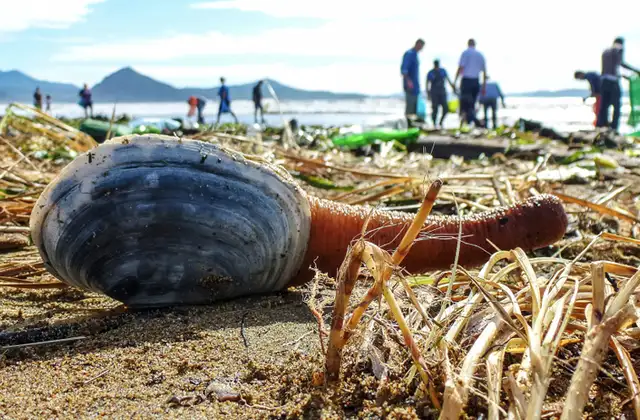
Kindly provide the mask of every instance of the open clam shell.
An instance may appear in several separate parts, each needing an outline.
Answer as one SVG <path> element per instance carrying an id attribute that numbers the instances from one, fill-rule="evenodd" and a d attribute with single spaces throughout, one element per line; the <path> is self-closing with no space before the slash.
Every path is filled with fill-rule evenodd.
<path id="1" fill-rule="evenodd" d="M 283 171 L 264 163 L 258 163 L 212 144 L 163 136 L 130 136 L 114 139 L 80 156 L 66 167 L 54 182 L 49 185 L 36 203 L 30 222 L 32 237 L 49 271 L 61 280 L 73 286 L 105 294 L 131 306 L 160 306 L 178 304 L 199 304 L 244 295 L 266 293 L 282 289 L 299 269 L 306 251 L 310 228 L 310 208 L 304 193 Z"/>

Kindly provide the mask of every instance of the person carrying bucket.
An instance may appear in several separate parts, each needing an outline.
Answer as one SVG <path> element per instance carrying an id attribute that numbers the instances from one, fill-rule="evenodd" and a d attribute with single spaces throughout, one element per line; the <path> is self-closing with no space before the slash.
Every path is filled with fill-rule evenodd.
<path id="1" fill-rule="evenodd" d="M 419 70 L 419 61 L 418 54 L 423 48 L 425 44 L 424 40 L 418 38 L 413 47 L 408 50 L 404 53 L 401 65 L 401 73 L 403 81 L 403 89 L 405 93 L 405 117 L 406 115 L 408 125 L 411 126 L 411 116 L 415 116 L 417 114 L 418 102 L 418 97 L 420 93 Z"/>
<path id="2" fill-rule="evenodd" d="M 594 123 L 594 127 L 597 126 L 597 120 L 601 104 L 600 88 L 601 80 L 600 74 L 594 71 L 589 72 L 579 71 L 574 72 L 574 78 L 577 80 L 585 80 L 589 83 L 590 89 L 590 96 L 584 97 L 583 99 L 583 103 L 587 101 L 585 100 L 590 97 L 595 97 L 595 102 L 593 106 L 593 110 L 595 115 Z"/>
<path id="3" fill-rule="evenodd" d="M 434 67 L 427 74 L 427 80 L 426 84 L 427 98 L 431 101 L 432 109 L 432 119 L 434 128 L 443 127 L 443 123 L 449 109 L 445 82 L 448 82 L 455 94 L 456 91 L 455 86 L 449 77 L 448 74 L 444 68 L 440 67 L 440 63 L 437 59 L 433 61 Z M 442 110 L 442 115 L 438 124 L 438 114 L 440 107 Z"/>

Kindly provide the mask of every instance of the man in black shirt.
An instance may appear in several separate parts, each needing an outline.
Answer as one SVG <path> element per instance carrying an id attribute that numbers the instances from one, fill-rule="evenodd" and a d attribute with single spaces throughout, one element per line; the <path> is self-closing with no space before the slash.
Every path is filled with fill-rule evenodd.
<path id="1" fill-rule="evenodd" d="M 261 117 L 261 123 L 265 125 L 264 112 L 262 102 L 262 93 L 261 89 L 263 82 L 261 79 L 253 88 L 253 100 L 255 109 L 254 110 L 254 115 L 255 123 L 259 122 L 257 116 L 259 110 Z"/>

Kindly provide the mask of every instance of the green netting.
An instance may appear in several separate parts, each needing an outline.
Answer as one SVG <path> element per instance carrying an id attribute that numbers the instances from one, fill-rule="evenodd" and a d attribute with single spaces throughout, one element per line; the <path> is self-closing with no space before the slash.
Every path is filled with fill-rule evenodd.
<path id="1" fill-rule="evenodd" d="M 640 77 L 635 77 L 630 80 L 629 85 L 629 93 L 631 109 L 628 122 L 630 126 L 634 127 L 640 124 Z"/>

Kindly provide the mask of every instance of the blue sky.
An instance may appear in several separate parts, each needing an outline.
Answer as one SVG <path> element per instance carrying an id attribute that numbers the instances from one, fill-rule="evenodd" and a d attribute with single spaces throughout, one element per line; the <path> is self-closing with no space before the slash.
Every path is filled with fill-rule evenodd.
<path id="1" fill-rule="evenodd" d="M 402 54 L 419 36 L 428 43 L 421 55 L 423 75 L 437 56 L 452 74 L 468 37 L 477 38 L 479 50 L 485 54 L 489 73 L 508 92 L 583 86 L 571 79 L 574 69 L 598 70 L 600 52 L 619 34 L 627 38 L 626 59 L 640 68 L 640 28 L 637 24 L 637 14 L 629 13 L 628 0 L 608 0 L 606 10 L 600 1 L 540 0 L 521 6 L 511 0 L 436 2 L 424 0 L 401 0 L 374 2 L 362 0 L 299 0 L 292 2 L 281 0 L 163 0 L 0 0 L 4 23 L 0 28 L 0 70 L 19 69 L 37 78 L 74 83 L 97 83 L 107 74 L 124 66 L 131 66 L 144 73 L 177 86 L 213 86 L 222 74 L 233 84 L 269 77 L 296 87 L 383 94 L 400 91 L 399 62 Z"/>

